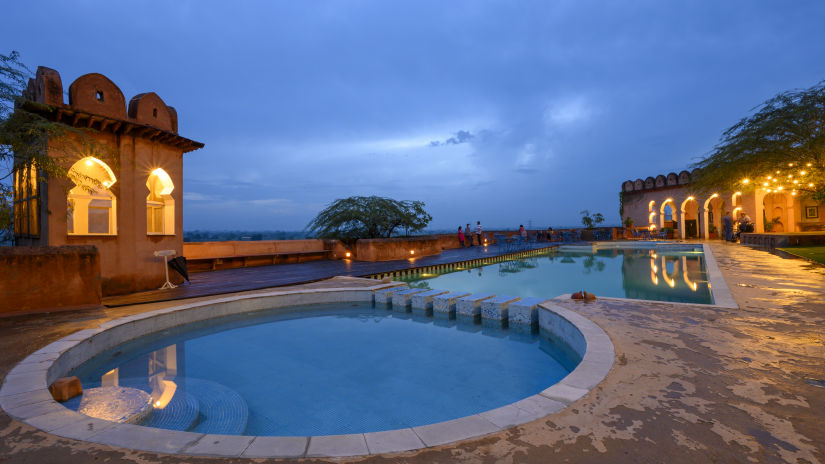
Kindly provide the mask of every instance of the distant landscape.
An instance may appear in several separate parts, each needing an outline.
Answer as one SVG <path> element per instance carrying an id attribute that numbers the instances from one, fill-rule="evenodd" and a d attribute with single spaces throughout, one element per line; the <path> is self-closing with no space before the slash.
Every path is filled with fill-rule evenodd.
<path id="1" fill-rule="evenodd" d="M 184 231 L 184 242 L 230 241 L 249 241 L 272 240 L 295 240 L 309 238 L 306 232 L 302 231 L 282 231 L 278 230 L 272 231 L 228 230 L 194 230 L 190 231 Z M 456 232 L 456 230 L 450 229 L 428 229 L 416 235 L 450 234 Z M 488 227 L 484 230 L 517 230 L 519 225 L 507 228 L 503 227 Z M 554 229 L 581 228 L 581 224 L 572 226 L 553 226 Z M 530 226 L 526 225 L 529 230 L 546 229 L 546 227 Z M 605 225 L 601 227 L 620 227 L 613 225 Z M 474 231 L 474 225 L 471 225 Z"/>

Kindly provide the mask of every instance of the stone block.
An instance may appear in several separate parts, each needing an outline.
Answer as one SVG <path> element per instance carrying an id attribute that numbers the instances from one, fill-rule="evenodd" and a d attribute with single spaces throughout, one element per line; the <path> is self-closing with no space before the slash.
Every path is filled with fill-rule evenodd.
<path id="1" fill-rule="evenodd" d="M 49 386 L 49 390 L 52 396 L 56 401 L 63 402 L 82 394 L 83 392 L 82 386 L 79 377 L 74 376 L 70 377 L 59 378 Z"/>
<path id="2" fill-rule="evenodd" d="M 450 292 L 443 290 L 430 290 L 420 293 L 414 294 L 411 299 L 411 305 L 414 311 L 415 309 L 428 310 L 433 310 L 433 305 L 434 297 L 439 295 L 443 295 Z"/>
<path id="3" fill-rule="evenodd" d="M 433 312 L 440 314 L 453 314 L 456 310 L 456 303 L 457 299 L 470 295 L 470 292 L 452 292 L 446 294 L 438 295 L 433 298 Z"/>
<path id="4" fill-rule="evenodd" d="M 399 310 L 405 312 L 410 306 L 411 301 L 411 297 L 416 294 L 421 293 L 426 291 L 425 289 L 415 288 L 411 288 L 409 289 L 401 290 L 393 293 L 391 298 L 394 311 L 395 310 Z"/>
<path id="5" fill-rule="evenodd" d="M 483 293 L 481 294 L 473 294 L 456 300 L 456 314 L 467 317 L 474 317 L 480 315 L 482 301 L 495 297 L 495 294 L 487 293 Z"/>
<path id="6" fill-rule="evenodd" d="M 499 321 L 508 319 L 508 308 L 511 303 L 518 301 L 521 297 L 511 296 L 499 296 L 481 301 L 481 315 L 483 319 L 490 319 Z"/>
<path id="7" fill-rule="evenodd" d="M 389 305 L 392 301 L 392 295 L 397 292 L 408 289 L 408 286 L 398 286 L 396 287 L 386 288 L 378 290 L 374 293 L 375 303 L 377 305 Z"/>
<path id="8" fill-rule="evenodd" d="M 519 325 L 532 326 L 536 325 L 538 322 L 538 305 L 547 300 L 543 298 L 533 297 L 525 298 L 518 301 L 510 303 L 508 309 L 508 314 L 510 327 Z"/>

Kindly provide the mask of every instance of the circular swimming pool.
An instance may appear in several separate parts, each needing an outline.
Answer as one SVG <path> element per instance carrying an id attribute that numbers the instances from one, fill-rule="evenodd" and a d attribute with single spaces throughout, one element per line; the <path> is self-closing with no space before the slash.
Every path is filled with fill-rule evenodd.
<path id="1" fill-rule="evenodd" d="M 57 436 L 123 448 L 184 455 L 263 458 L 335 457 L 401 452 L 430 447 L 494 433 L 553 414 L 581 398 L 602 381 L 612 367 L 615 353 L 608 335 L 588 318 L 548 300 L 536 306 L 540 334 L 525 335 L 473 323 L 460 323 L 371 305 L 397 284 L 364 285 L 344 279 L 338 288 L 332 278 L 324 288 L 304 288 L 225 296 L 176 304 L 119 318 L 71 334 L 37 350 L 9 371 L 0 388 L 0 406 L 10 417 Z M 47 387 L 60 378 L 75 373 L 85 379 L 84 394 L 64 404 L 54 401 Z"/>
<path id="2" fill-rule="evenodd" d="M 568 375 L 578 362 L 565 356 L 570 350 L 537 333 L 515 332 L 474 323 L 416 317 L 359 302 L 302 306 L 223 317 L 153 334 L 106 350 L 73 370 L 86 389 L 117 386 L 139 389 L 151 395 L 154 411 L 140 425 L 160 428 L 212 434 L 302 436 L 365 433 L 421 426 L 469 416 L 510 404 L 539 393 Z M 83 398 L 79 396 L 66 406 L 77 410 Z"/>

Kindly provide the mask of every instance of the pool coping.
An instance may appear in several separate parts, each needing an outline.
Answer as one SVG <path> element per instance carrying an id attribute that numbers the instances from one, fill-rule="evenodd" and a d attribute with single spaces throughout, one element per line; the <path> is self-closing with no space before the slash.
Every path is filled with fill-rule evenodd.
<path id="1" fill-rule="evenodd" d="M 584 396 L 605 378 L 614 365 L 615 350 L 609 337 L 603 329 L 586 317 L 547 300 L 539 305 L 540 324 L 561 337 L 567 335 L 570 346 L 583 357 L 577 367 L 559 382 L 538 393 L 511 404 L 477 414 L 439 423 L 388 431 L 315 437 L 222 435 L 168 430 L 107 421 L 87 416 L 68 409 L 52 399 L 47 385 L 100 352 L 134 338 L 189 323 L 233 314 L 306 304 L 348 301 L 372 301 L 376 290 L 400 285 L 394 282 L 358 288 L 296 289 L 245 295 L 226 296 L 182 304 L 104 322 L 96 328 L 80 330 L 35 351 L 8 372 L 0 389 L 0 406 L 10 417 L 53 435 L 116 447 L 171 454 L 195 456 L 264 458 L 341 457 L 407 452 L 479 437 L 537 420 L 560 411 Z"/>

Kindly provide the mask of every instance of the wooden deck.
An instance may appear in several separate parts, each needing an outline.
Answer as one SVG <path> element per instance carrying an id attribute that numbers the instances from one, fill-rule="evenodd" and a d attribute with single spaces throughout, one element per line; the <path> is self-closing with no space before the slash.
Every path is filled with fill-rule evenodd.
<path id="1" fill-rule="evenodd" d="M 191 283 L 179 286 L 173 289 L 157 290 L 103 298 L 103 304 L 108 307 L 112 307 L 182 299 L 253 290 L 318 281 L 336 276 L 366 277 L 370 275 L 423 267 L 460 262 L 506 255 L 496 245 L 485 248 L 476 246 L 467 248 L 447 250 L 438 255 L 413 259 L 377 262 L 369 262 L 346 260 L 324 260 L 293 264 L 287 264 L 220 270 L 190 274 Z M 532 250 L 551 249 L 559 244 L 543 242 L 532 245 Z"/>

